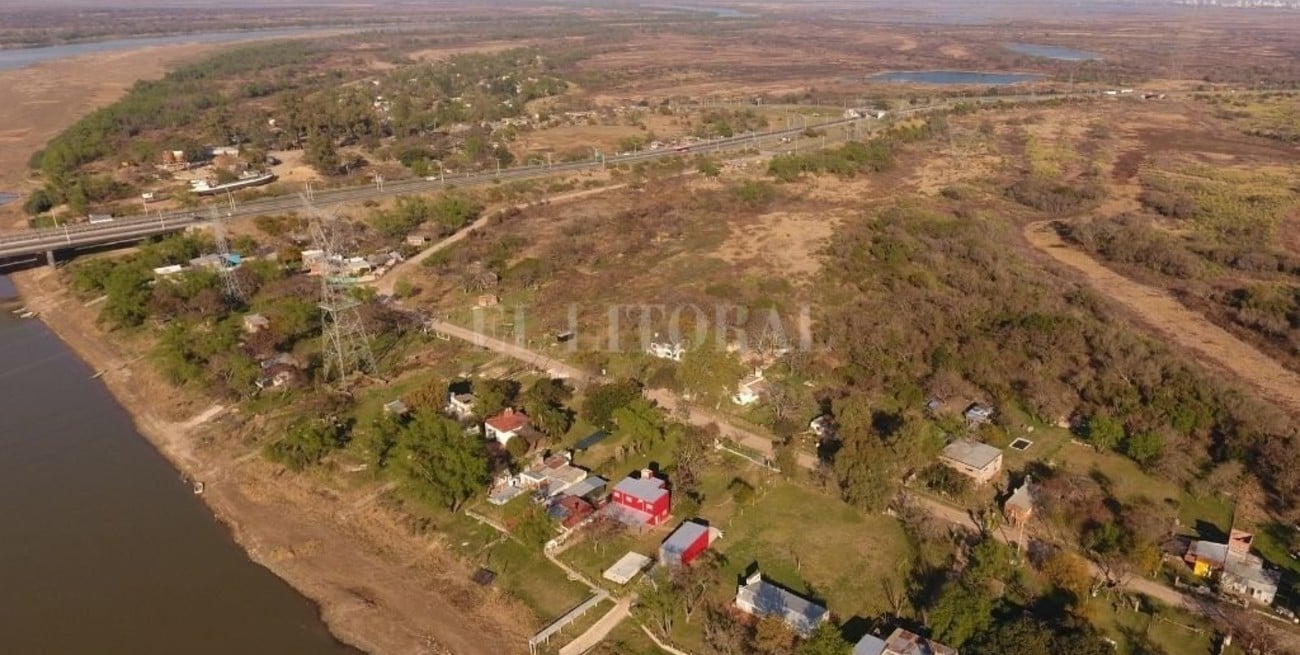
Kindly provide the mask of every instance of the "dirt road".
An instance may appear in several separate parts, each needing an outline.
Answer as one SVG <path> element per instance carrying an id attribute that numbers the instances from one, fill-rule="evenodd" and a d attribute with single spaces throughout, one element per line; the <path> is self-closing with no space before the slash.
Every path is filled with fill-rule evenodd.
<path id="1" fill-rule="evenodd" d="M 461 241 L 474 232 L 488 225 L 492 220 L 506 211 L 526 209 L 538 205 L 562 203 L 625 188 L 627 184 L 616 184 L 608 186 L 566 193 L 536 201 L 516 205 L 485 214 L 472 223 L 400 264 L 372 285 L 381 295 L 391 295 L 398 280 L 419 269 L 424 261 L 433 255 Z"/>
<path id="2" fill-rule="evenodd" d="M 1300 375 L 1288 369 L 1247 343 L 1240 340 L 1202 315 L 1189 309 L 1165 291 L 1140 284 L 1109 269 L 1086 254 L 1070 247 L 1046 221 L 1027 225 L 1022 233 L 1031 245 L 1082 275 L 1083 279 L 1099 292 L 1119 303 L 1167 340 L 1193 353 L 1203 362 L 1231 373 L 1247 385 L 1294 414 L 1300 414 Z"/>

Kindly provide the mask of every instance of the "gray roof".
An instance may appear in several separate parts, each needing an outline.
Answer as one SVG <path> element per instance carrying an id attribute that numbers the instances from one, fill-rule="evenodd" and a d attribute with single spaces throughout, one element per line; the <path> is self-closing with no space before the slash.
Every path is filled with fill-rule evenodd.
<path id="1" fill-rule="evenodd" d="M 739 589 L 737 595 L 738 599 L 744 598 L 762 615 L 773 615 L 789 620 L 798 619 L 807 626 L 814 626 L 828 615 L 828 610 L 824 607 L 760 578 L 750 582 Z"/>
<path id="2" fill-rule="evenodd" d="M 886 646 L 886 642 L 872 635 L 866 635 L 855 644 L 851 655 L 882 655 Z"/>
<path id="3" fill-rule="evenodd" d="M 568 488 L 565 493 L 569 495 L 582 497 L 605 487 L 608 481 L 598 476 L 590 476 Z"/>
<path id="4" fill-rule="evenodd" d="M 687 521 L 680 525 L 663 543 L 661 547 L 661 553 L 670 553 L 679 557 L 688 548 L 702 535 L 708 533 L 708 527 L 693 521 Z"/>
<path id="5" fill-rule="evenodd" d="M 669 493 L 663 486 L 663 481 L 656 478 L 634 478 L 628 477 L 619 482 L 614 489 L 627 495 L 653 503 L 663 496 Z"/>
<path id="6" fill-rule="evenodd" d="M 983 469 L 1001 455 L 1001 450 L 983 443 L 967 439 L 960 439 L 951 443 L 943 450 L 942 455 L 947 458 L 977 469 Z"/>

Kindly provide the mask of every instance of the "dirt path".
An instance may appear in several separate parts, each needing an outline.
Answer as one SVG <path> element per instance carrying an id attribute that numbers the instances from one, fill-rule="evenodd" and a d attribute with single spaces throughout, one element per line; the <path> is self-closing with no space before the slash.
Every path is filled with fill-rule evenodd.
<path id="1" fill-rule="evenodd" d="M 624 188 L 627 184 L 615 184 L 609 186 L 561 194 L 540 200 L 516 205 L 485 214 L 474 222 L 401 263 L 381 279 L 375 282 L 374 286 L 380 295 L 392 295 L 397 281 L 414 271 L 418 271 L 423 262 L 433 255 L 461 241 L 474 232 L 488 225 L 492 220 L 506 211 L 515 210 L 523 210 L 534 206 L 567 202 Z"/>
<path id="2" fill-rule="evenodd" d="M 1214 324 L 1204 316 L 1189 309 L 1165 291 L 1135 282 L 1107 268 L 1086 254 L 1068 246 L 1048 221 L 1027 225 L 1022 233 L 1031 245 L 1082 275 L 1083 279 L 1099 292 L 1121 304 L 1167 340 L 1196 354 L 1201 361 L 1230 372 L 1268 399 L 1278 403 L 1291 413 L 1300 414 L 1300 375 L 1287 369 L 1273 359 Z"/>

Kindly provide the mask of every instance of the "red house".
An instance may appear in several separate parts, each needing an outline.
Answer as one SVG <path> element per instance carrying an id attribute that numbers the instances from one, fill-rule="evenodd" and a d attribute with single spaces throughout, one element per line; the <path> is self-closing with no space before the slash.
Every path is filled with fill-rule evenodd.
<path id="1" fill-rule="evenodd" d="M 635 527 L 662 525 L 668 518 L 670 510 L 670 495 L 665 481 L 655 477 L 651 471 L 646 470 L 642 472 L 640 477 L 628 477 L 618 483 L 614 488 L 610 498 L 610 511 L 620 520 Z"/>
<path id="2" fill-rule="evenodd" d="M 661 545 L 659 551 L 659 563 L 668 567 L 689 565 L 698 555 L 706 550 L 710 544 L 710 529 L 704 525 L 691 520 L 680 525 Z"/>

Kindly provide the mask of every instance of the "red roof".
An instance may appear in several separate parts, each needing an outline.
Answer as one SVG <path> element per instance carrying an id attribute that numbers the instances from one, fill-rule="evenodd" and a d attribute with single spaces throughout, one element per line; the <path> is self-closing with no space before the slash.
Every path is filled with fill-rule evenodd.
<path id="1" fill-rule="evenodd" d="M 507 409 L 504 413 L 488 419 L 484 422 L 498 432 L 516 432 L 530 423 L 527 415 Z"/>

